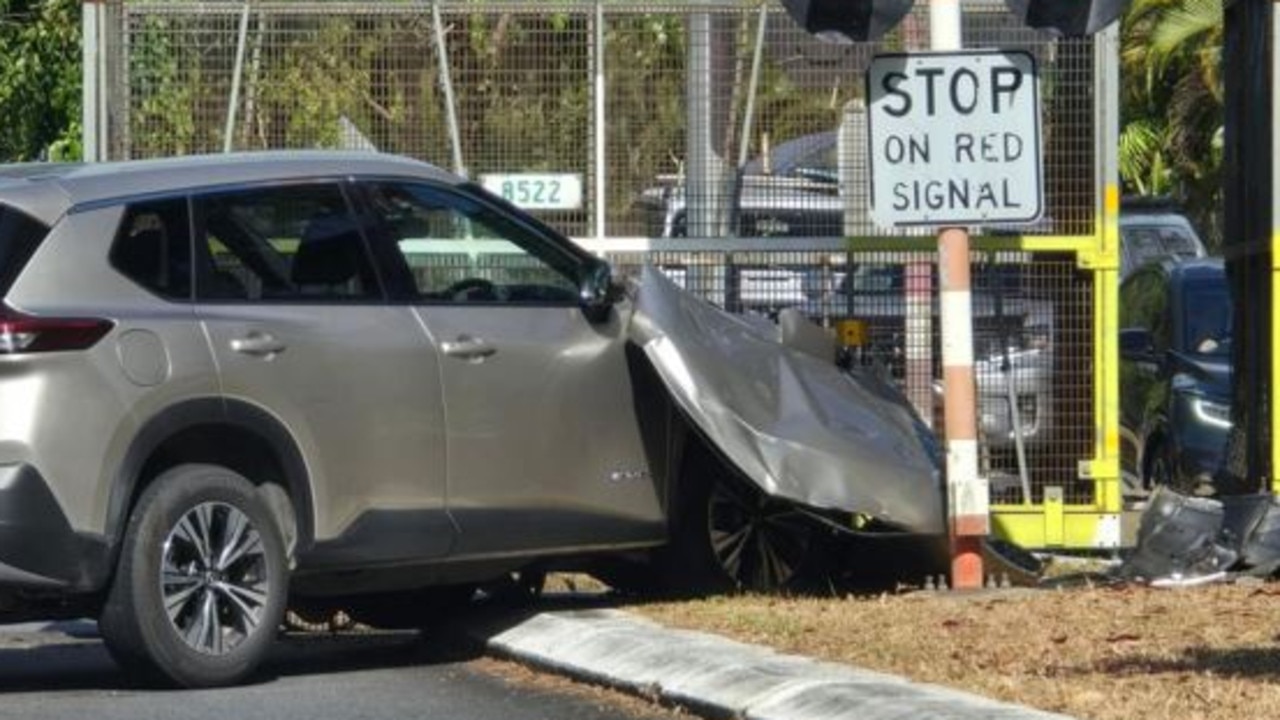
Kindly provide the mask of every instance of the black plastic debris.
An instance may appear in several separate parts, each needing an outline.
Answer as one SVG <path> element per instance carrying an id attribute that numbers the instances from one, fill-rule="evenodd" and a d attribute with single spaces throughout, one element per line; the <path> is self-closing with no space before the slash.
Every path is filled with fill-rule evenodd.
<path id="1" fill-rule="evenodd" d="M 1163 586 L 1195 585 L 1225 579 L 1232 573 L 1269 577 L 1280 570 L 1280 503 L 1270 494 L 1231 496 L 1221 499 L 1185 496 L 1166 488 L 1158 488 L 1152 495 L 1140 523 L 1135 551 L 1117 571 L 1118 577 Z"/>
<path id="2" fill-rule="evenodd" d="M 1225 514 L 1220 542 L 1227 543 L 1239 553 L 1239 559 L 1234 569 L 1244 571 L 1251 575 L 1272 576 L 1280 569 L 1280 504 L 1275 496 L 1268 494 L 1241 495 L 1223 498 Z"/>

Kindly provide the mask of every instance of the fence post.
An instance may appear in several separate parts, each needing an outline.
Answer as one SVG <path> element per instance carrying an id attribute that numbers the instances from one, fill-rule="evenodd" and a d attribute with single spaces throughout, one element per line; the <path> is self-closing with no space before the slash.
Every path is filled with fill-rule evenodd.
<path id="1" fill-rule="evenodd" d="M 100 75 L 102 48 L 99 41 L 104 5 L 104 0 L 84 0 L 82 7 L 82 145 L 83 159 L 87 162 L 97 162 L 102 160 L 101 129 L 99 124 L 100 106 L 105 100 L 101 93 L 101 79 Z"/>
<path id="2" fill-rule="evenodd" d="M 452 150 L 453 171 L 460 176 L 469 177 L 464 163 L 457 114 L 457 110 L 443 25 L 438 2 L 432 2 L 432 22 L 439 66 L 440 80 L 444 96 L 446 121 Z"/>
<path id="3" fill-rule="evenodd" d="M 250 2 L 244 2 L 238 31 L 236 52 L 231 86 L 223 138 L 223 153 L 230 153 L 234 148 L 234 130 L 237 117 L 247 42 L 248 27 L 250 18 Z"/>
<path id="4" fill-rule="evenodd" d="M 606 137 L 606 95 L 604 18 L 603 3 L 598 1 L 595 7 L 595 22 L 593 62 L 594 114 L 594 165 L 595 169 L 594 236 L 603 240 L 606 232 L 607 176 Z"/>

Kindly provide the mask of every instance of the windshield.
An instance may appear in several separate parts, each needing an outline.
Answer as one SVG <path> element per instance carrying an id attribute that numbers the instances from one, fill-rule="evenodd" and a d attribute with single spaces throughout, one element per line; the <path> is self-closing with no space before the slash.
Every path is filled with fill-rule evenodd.
<path id="1" fill-rule="evenodd" d="M 1185 227 L 1173 224 L 1154 224 L 1152 225 L 1128 225 L 1122 228 L 1123 241 L 1132 255 L 1135 266 L 1167 257 L 1190 258 L 1200 256 L 1200 244 L 1197 238 Z"/>
<path id="2" fill-rule="evenodd" d="M 1186 288 L 1183 300 L 1186 351 L 1194 354 L 1219 357 L 1226 357 L 1230 350 L 1231 316 L 1231 302 L 1228 289 L 1221 277 L 1213 281 L 1207 280 L 1191 281 Z"/>

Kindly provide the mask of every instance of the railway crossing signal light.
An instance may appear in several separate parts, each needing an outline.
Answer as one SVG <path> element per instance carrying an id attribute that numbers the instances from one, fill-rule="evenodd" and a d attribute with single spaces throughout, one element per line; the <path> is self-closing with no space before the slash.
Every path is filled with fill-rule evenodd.
<path id="1" fill-rule="evenodd" d="M 911 10 L 914 0 L 780 0 L 794 20 L 807 31 L 821 38 L 843 42 L 875 40 L 882 37 L 902 20 Z M 1130 0 L 1004 0 L 1009 9 L 1029 27 L 1046 30 L 1062 36 L 1084 36 L 1096 33 L 1117 19 L 1128 6 Z"/>

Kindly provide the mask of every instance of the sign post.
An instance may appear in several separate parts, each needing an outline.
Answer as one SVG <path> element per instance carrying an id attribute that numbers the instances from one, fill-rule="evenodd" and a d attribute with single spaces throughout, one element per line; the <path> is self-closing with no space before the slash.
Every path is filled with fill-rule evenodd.
<path id="1" fill-rule="evenodd" d="M 947 478 L 953 588 L 978 589 L 983 585 L 982 540 L 989 532 L 989 484 L 979 473 L 973 348 L 969 225 L 1034 222 L 1042 213 L 1042 198 L 1038 80 L 1034 59 L 1026 53 L 990 51 L 960 52 L 960 13 L 958 0 L 933 0 L 931 6 L 933 53 L 877 56 L 867 73 L 868 120 L 872 183 L 872 219 L 886 227 L 939 226 L 938 242 Z"/>

